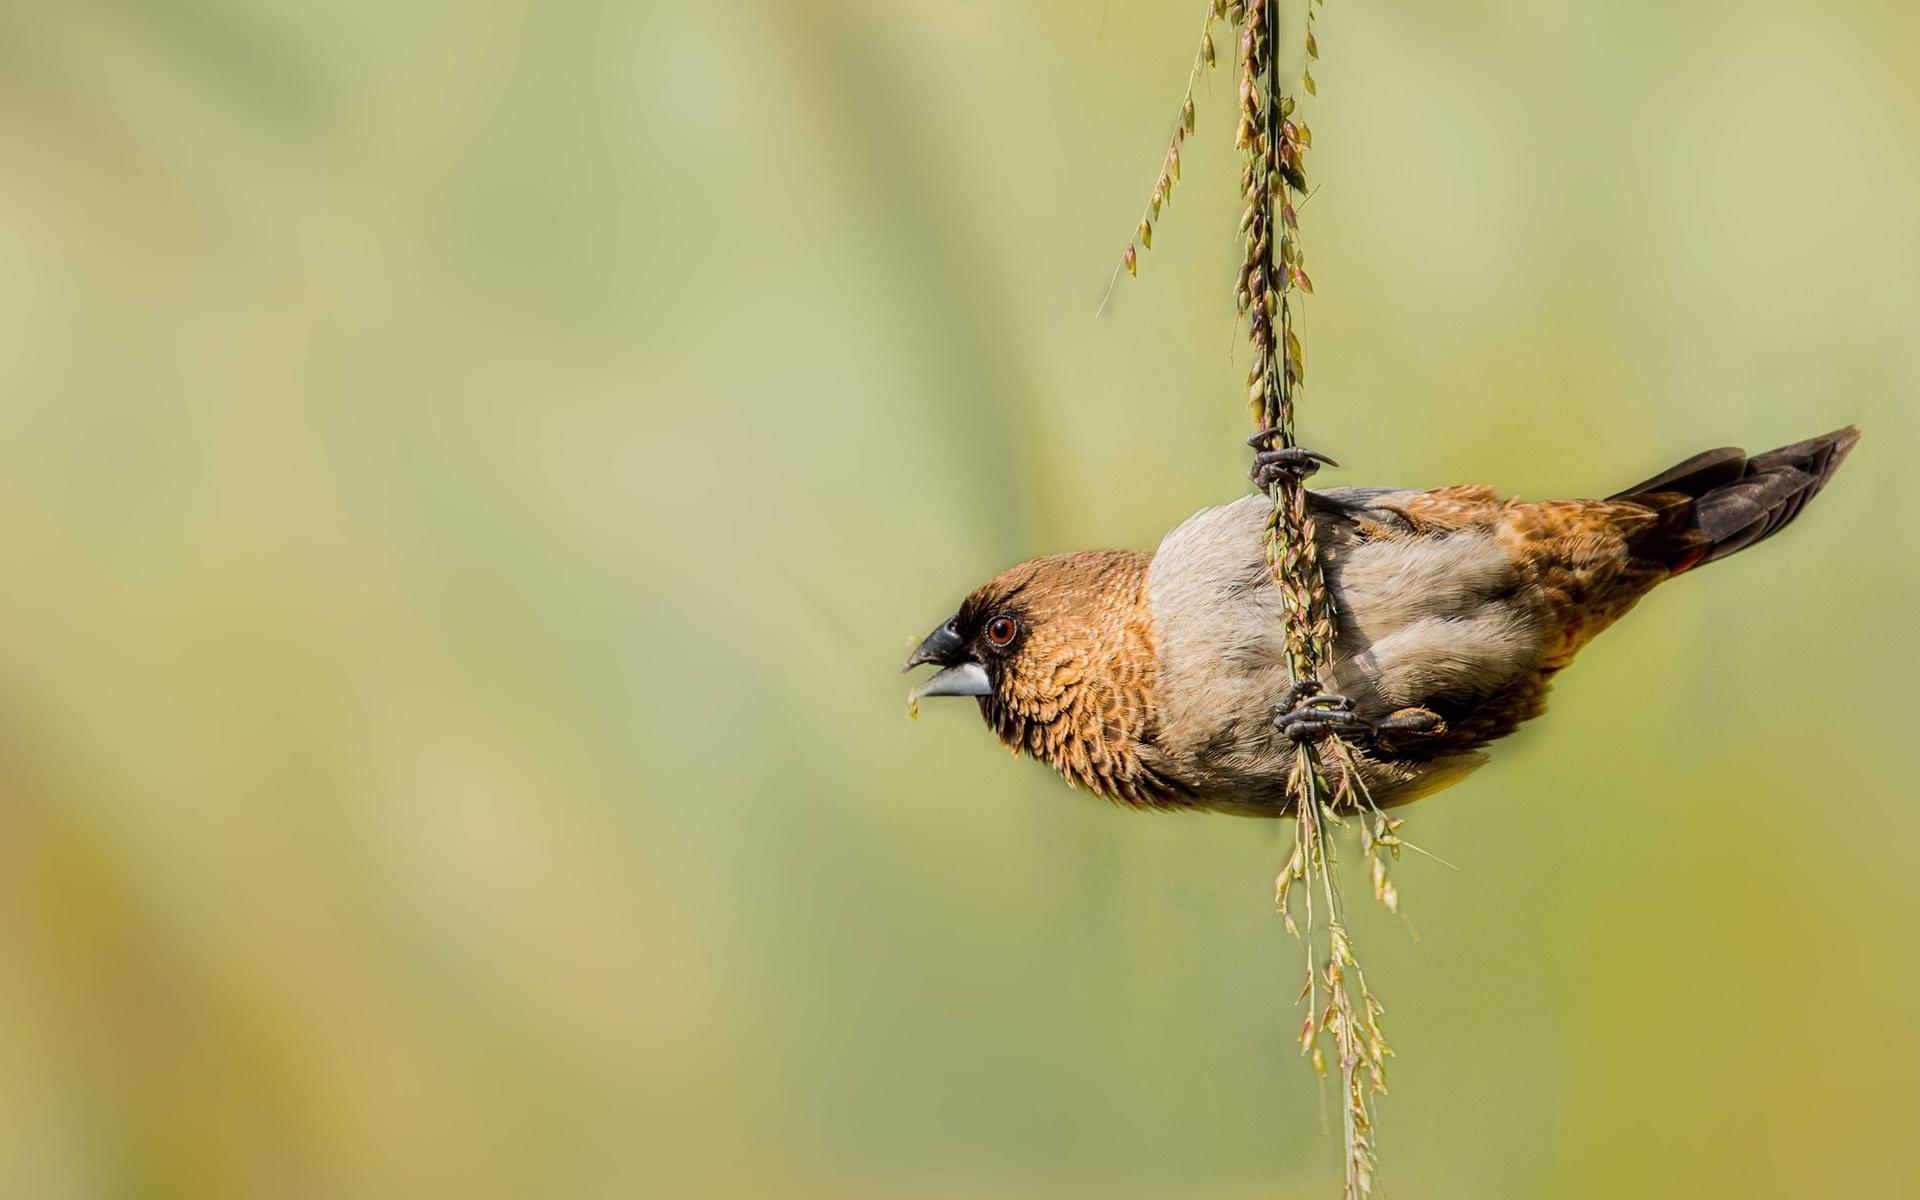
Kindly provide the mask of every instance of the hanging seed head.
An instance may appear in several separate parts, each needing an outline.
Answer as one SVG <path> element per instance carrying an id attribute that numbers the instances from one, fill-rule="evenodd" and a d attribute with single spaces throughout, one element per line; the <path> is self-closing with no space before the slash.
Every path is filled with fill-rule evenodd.
<path id="1" fill-rule="evenodd" d="M 1312 146 L 1312 131 L 1292 118 L 1306 96 L 1318 95 L 1312 68 L 1321 58 L 1313 21 L 1323 0 L 1308 0 L 1303 38 L 1306 65 L 1297 75 L 1280 65 L 1275 0 L 1209 0 L 1193 75 L 1218 64 L 1213 22 L 1224 18 L 1237 41 L 1235 147 L 1241 153 L 1243 210 L 1239 224 L 1244 254 L 1235 281 L 1236 310 L 1245 315 L 1253 357 L 1246 383 L 1249 411 L 1260 426 L 1278 430 L 1283 444 L 1291 444 L 1296 391 L 1304 382 L 1303 356 L 1289 299 L 1292 288 L 1313 292 L 1298 237 L 1298 198 L 1307 191 L 1303 154 Z M 1319 1076 L 1338 1069 L 1346 1136 L 1345 1196 L 1360 1200 L 1372 1193 L 1376 1160 L 1371 1135 L 1370 1095 L 1384 1091 L 1384 1058 L 1391 1053 L 1375 1022 L 1381 1006 L 1367 990 L 1346 929 L 1329 919 L 1323 951 L 1308 943 L 1300 1045 Z M 1275 903 L 1290 935 L 1305 937 L 1290 907 L 1290 883 L 1300 879 L 1307 900 L 1306 933 L 1316 933 L 1313 894 L 1333 881 L 1332 829 L 1345 824 L 1339 813 L 1361 814 L 1360 838 L 1376 899 L 1397 912 L 1397 896 L 1385 859 L 1398 856 L 1399 840 L 1365 794 L 1352 753 L 1338 735 L 1329 734 L 1301 748 L 1288 779 L 1297 841 L 1287 865 L 1275 879 Z M 1335 612 L 1326 584 L 1304 488 L 1283 482 L 1275 485 L 1266 530 L 1266 556 L 1281 603 L 1287 661 L 1296 680 L 1311 681 L 1333 645 Z M 1132 276 L 1180 176 L 1181 142 L 1195 130 L 1195 98 L 1190 77 L 1159 179 L 1121 262 Z M 1365 999 L 1363 1021 L 1354 993 Z"/>

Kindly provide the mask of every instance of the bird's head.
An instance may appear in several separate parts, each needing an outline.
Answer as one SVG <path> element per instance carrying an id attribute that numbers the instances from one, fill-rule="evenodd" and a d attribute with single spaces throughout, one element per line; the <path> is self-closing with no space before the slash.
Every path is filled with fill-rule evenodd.
<path id="1" fill-rule="evenodd" d="M 1094 551 L 1035 559 L 1002 573 L 970 593 L 955 614 L 929 634 L 908 659 L 906 669 L 930 663 L 939 669 L 912 692 L 912 700 L 942 696 L 975 696 L 985 719 L 1004 743 L 1048 762 L 1069 779 L 1103 794 L 1132 800 L 1139 786 L 1136 742 L 1149 725 L 1155 664 L 1152 625 L 1146 601 L 1146 555 L 1133 551 Z"/>

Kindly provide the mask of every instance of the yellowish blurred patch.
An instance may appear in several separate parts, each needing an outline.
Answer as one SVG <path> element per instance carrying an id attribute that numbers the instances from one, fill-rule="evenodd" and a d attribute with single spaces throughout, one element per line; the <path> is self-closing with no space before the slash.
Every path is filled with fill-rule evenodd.
<path id="1" fill-rule="evenodd" d="M 1296 957 L 1268 903 L 1285 831 L 1253 821 L 1120 813 L 997 751 L 966 705 L 902 719 L 899 660 L 970 586 L 1021 557 L 1091 545 L 1136 545 L 1243 488 L 1229 82 L 1216 75 L 1151 253 L 1093 320 L 1177 112 L 1197 10 L 1121 3 L 369 4 L 27 0 L 0 11 L 0 550 L 0 1196 L 1240 1197 L 1332 1194 L 1337 1138 L 1291 1046 Z M 1417 1197 L 1912 1194 L 1920 981 L 1907 887 L 1920 828 L 1903 755 L 1920 575 L 1906 472 L 1920 429 L 1920 145 L 1909 5 L 1335 2 L 1321 22 L 1303 433 L 1347 465 L 1333 483 L 1486 483 L 1529 495 L 1603 493 L 1707 445 L 1771 446 L 1855 421 L 1867 438 L 1830 491 L 1780 540 L 1663 590 L 1585 654 L 1541 722 L 1468 784 L 1409 809 L 1407 834 L 1461 867 L 1409 860 L 1398 877 L 1408 921 L 1361 919 L 1399 1059 L 1380 1134 L 1388 1194 Z"/>

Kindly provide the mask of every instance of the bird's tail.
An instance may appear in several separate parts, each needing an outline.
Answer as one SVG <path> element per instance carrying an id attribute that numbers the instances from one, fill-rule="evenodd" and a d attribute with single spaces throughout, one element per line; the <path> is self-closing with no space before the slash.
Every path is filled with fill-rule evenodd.
<path id="1" fill-rule="evenodd" d="M 1671 515 L 1662 538 L 1640 550 L 1663 560 L 1676 572 L 1721 559 L 1767 538 L 1796 518 L 1808 500 L 1823 488 L 1859 440 L 1859 430 L 1852 426 L 1751 457 L 1735 447 L 1704 451 L 1611 498 L 1644 502 Z"/>

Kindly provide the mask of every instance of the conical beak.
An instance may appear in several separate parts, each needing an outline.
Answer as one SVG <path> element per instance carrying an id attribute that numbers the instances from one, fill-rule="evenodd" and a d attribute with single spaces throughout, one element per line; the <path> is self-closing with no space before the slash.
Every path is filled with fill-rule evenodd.
<path id="1" fill-rule="evenodd" d="M 958 615 L 956 614 L 926 636 L 905 663 L 903 673 L 925 663 L 933 663 L 945 666 L 955 664 L 965 656 L 965 644 L 958 630 Z"/>
<path id="2" fill-rule="evenodd" d="M 958 630 L 957 614 L 927 636 L 908 659 L 903 670 L 930 663 L 943 667 L 910 693 L 910 700 L 941 696 L 987 696 L 992 694 L 991 682 L 983 666 L 966 654 L 966 645 Z"/>

